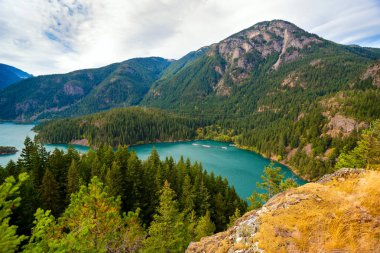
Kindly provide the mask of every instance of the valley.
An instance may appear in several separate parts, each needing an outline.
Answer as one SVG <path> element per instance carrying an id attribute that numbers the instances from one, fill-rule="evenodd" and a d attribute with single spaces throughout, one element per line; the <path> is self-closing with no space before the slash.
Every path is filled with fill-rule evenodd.
<path id="1" fill-rule="evenodd" d="M 179 141 L 168 143 L 140 144 L 128 147 L 130 151 L 135 151 L 138 157 L 143 160 L 148 159 L 154 146 L 161 158 L 171 157 L 178 162 L 182 157 L 185 159 L 189 158 L 191 162 L 197 162 L 202 163 L 203 168 L 210 173 L 212 172 L 217 176 L 221 176 L 228 179 L 231 185 L 234 186 L 237 192 L 242 199 L 246 200 L 252 193 L 256 189 L 256 185 L 251 183 L 261 181 L 260 176 L 263 172 L 264 167 L 269 165 L 270 160 L 266 159 L 255 153 L 238 149 L 230 145 L 230 143 L 211 141 L 202 141 L 198 140 L 194 141 L 181 142 Z M 2 123 L 0 126 L 0 136 L 7 136 L 8 140 L 6 142 L 7 145 L 15 145 L 19 151 L 16 155 L 0 157 L 0 166 L 6 167 L 8 162 L 12 160 L 16 161 L 24 147 L 24 140 L 26 136 L 33 137 L 35 133 L 31 130 L 36 125 L 24 125 L 8 123 Z M 56 148 L 66 152 L 70 146 L 80 153 L 84 154 L 90 151 L 88 147 L 78 145 L 58 144 L 45 144 L 44 147 L 49 152 L 53 152 Z M 295 175 L 285 166 L 278 164 L 275 165 L 281 167 L 287 178 L 292 178 L 299 184 L 303 184 L 306 182 Z M 4 143 L 4 139 L 1 138 Z"/>
<path id="2" fill-rule="evenodd" d="M 157 57 L 134 58 L 97 68 L 76 70 L 68 73 L 32 76 L 16 68 L 0 66 L 0 76 L 11 76 L 12 71 L 19 76 L 4 84 L 0 83 L 0 148 L 6 147 L 7 154 L 0 156 L 0 220 L 6 229 L 0 232 L 0 246 L 6 238 L 9 252 L 192 252 L 247 253 L 258 252 L 376 252 L 379 241 L 380 123 L 380 48 L 339 44 L 307 31 L 285 20 L 274 19 L 257 23 L 217 42 L 211 43 L 174 60 Z"/>

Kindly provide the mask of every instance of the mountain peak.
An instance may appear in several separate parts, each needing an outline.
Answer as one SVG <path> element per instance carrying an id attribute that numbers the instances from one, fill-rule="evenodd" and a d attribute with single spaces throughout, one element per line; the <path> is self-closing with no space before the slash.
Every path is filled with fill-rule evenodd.
<path id="1" fill-rule="evenodd" d="M 213 45 L 208 53 L 211 56 L 220 55 L 228 64 L 228 68 L 219 67 L 218 72 L 222 75 L 227 71 L 231 73 L 230 77 L 233 83 L 238 83 L 247 78 L 249 73 L 259 64 L 264 61 L 270 56 L 277 55 L 277 59 L 272 68 L 276 70 L 284 63 L 296 60 L 302 56 L 301 50 L 314 44 L 322 42 L 322 39 L 315 35 L 308 33 L 295 25 L 289 22 L 281 20 L 273 20 L 258 23 L 225 39 L 218 43 Z"/>

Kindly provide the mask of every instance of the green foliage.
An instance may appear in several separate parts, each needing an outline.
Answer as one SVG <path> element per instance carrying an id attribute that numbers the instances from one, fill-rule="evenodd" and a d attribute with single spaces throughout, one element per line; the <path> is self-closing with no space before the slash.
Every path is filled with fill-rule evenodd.
<path id="1" fill-rule="evenodd" d="M 336 169 L 343 168 L 362 168 L 380 170 L 380 119 L 372 123 L 371 127 L 363 132 L 359 141 L 354 149 L 346 152 L 341 153 L 335 166 Z"/>
<path id="2" fill-rule="evenodd" d="M 35 128 L 38 132 L 38 136 L 39 140 L 50 143 L 68 143 L 73 140 L 87 139 L 91 145 L 96 146 L 103 144 L 111 145 L 115 147 L 126 144 L 139 144 L 148 142 L 163 141 L 169 141 L 185 139 L 191 139 L 196 136 L 195 129 L 203 123 L 198 120 L 180 116 L 160 110 L 135 107 L 125 108 L 114 109 L 109 111 L 76 118 L 67 119 L 47 122 L 39 125 Z"/>
<path id="3" fill-rule="evenodd" d="M 184 241 L 187 233 L 183 215 L 179 213 L 178 202 L 175 200 L 176 196 L 175 192 L 171 189 L 169 183 L 165 181 L 160 197 L 160 201 L 159 206 L 149 229 L 149 237 L 144 242 L 144 252 L 183 252 L 186 248 L 189 242 Z"/>
<path id="4" fill-rule="evenodd" d="M 237 208 L 236 208 L 234 213 L 233 215 L 229 217 L 229 222 L 228 227 L 232 227 L 237 219 L 241 217 L 241 214 L 239 209 Z"/>
<path id="5" fill-rule="evenodd" d="M 73 159 L 70 166 L 68 170 L 67 187 L 67 191 L 68 195 L 69 195 L 78 191 L 80 187 L 80 176 L 78 167 L 76 161 Z"/>
<path id="6" fill-rule="evenodd" d="M 71 148 L 65 153 L 58 150 L 48 153 L 39 144 L 26 139 L 23 155 L 17 163 L 11 162 L 5 167 L 2 177 L 17 176 L 23 171 L 27 171 L 33 175 L 21 185 L 20 191 L 21 203 L 15 206 L 9 224 L 13 225 L 19 234 L 32 235 L 25 249 L 29 252 L 57 252 L 64 251 L 79 252 L 86 248 L 102 251 L 104 246 L 121 251 L 137 251 L 143 243 L 146 233 L 143 227 L 149 228 L 159 213 L 162 186 L 167 180 L 172 189 L 164 196 L 174 195 L 175 217 L 165 216 L 173 220 L 179 219 L 178 226 L 182 229 L 176 240 L 175 246 L 184 249 L 189 242 L 208 234 L 225 229 L 229 218 L 237 208 L 245 212 L 247 204 L 237 195 L 233 187 L 229 186 L 227 180 L 204 171 L 199 163 L 192 164 L 189 159 L 176 162 L 170 156 L 162 161 L 154 148 L 150 156 L 145 162 L 138 159 L 135 152 L 129 152 L 127 146 L 121 146 L 115 151 L 109 146 L 99 146 L 97 150 L 80 155 Z M 99 241 L 95 243 L 93 238 L 98 230 L 109 234 L 97 234 Z M 102 227 L 103 219 L 113 219 Z M 121 226 L 114 225 L 116 220 L 121 220 Z M 129 214 L 121 217 L 122 212 Z M 114 238 L 108 238 L 113 232 Z M 100 176 L 90 181 L 95 175 Z M 44 212 L 41 208 L 50 209 Z"/>
<path id="7" fill-rule="evenodd" d="M 118 196 L 122 195 L 123 191 L 123 178 L 120 170 L 120 166 L 115 162 L 113 162 L 112 167 L 109 169 L 108 169 L 105 180 L 106 184 L 108 188 L 108 191 L 111 196 Z"/>
<path id="8" fill-rule="evenodd" d="M 272 197 L 277 194 L 288 189 L 293 188 L 298 186 L 292 179 L 288 179 L 284 180 L 285 175 L 281 173 L 281 167 L 274 168 L 274 163 L 272 163 L 264 169 L 264 173 L 261 177 L 263 181 L 262 183 L 257 183 L 257 188 L 265 192 L 262 193 L 258 192 L 254 192 L 248 199 L 251 203 L 250 208 L 251 210 L 259 208 Z"/>
<path id="9" fill-rule="evenodd" d="M 143 233 L 142 229 L 138 221 L 138 214 L 130 213 L 123 218 L 120 214 L 120 199 L 109 196 L 98 178 L 94 177 L 88 187 L 82 186 L 79 192 L 71 196 L 71 202 L 61 217 L 56 221 L 49 211 L 45 212 L 41 209 L 37 210 L 35 223 L 29 243 L 25 248 L 26 252 L 100 252 L 119 251 L 126 250 L 131 248 L 137 250 L 142 239 Z"/>
<path id="10" fill-rule="evenodd" d="M 10 216 L 14 208 L 20 205 L 21 198 L 16 195 L 19 195 L 19 190 L 22 183 L 27 180 L 28 177 L 26 173 L 23 173 L 18 176 L 18 181 L 15 180 L 14 177 L 7 177 L 4 182 L 0 186 L 0 248 L 2 252 L 15 252 L 22 241 L 26 239 L 26 236 L 16 234 L 17 226 L 13 225 L 10 225 Z"/>
<path id="11" fill-rule="evenodd" d="M 203 237 L 212 235 L 215 231 L 216 228 L 214 223 L 212 222 L 210 217 L 210 213 L 207 211 L 205 215 L 199 218 L 198 222 L 195 228 L 195 235 L 194 241 L 198 241 Z"/>
<path id="12" fill-rule="evenodd" d="M 42 202 L 43 204 L 43 208 L 47 209 L 52 211 L 53 214 L 58 214 L 59 212 L 59 200 L 60 202 L 59 193 L 59 186 L 52 173 L 49 169 L 47 169 L 43 177 L 42 182 L 40 189 Z"/>
<path id="13" fill-rule="evenodd" d="M 66 116 L 74 116 L 97 112 L 98 111 L 116 107 L 135 105 L 141 100 L 148 91 L 153 82 L 159 78 L 163 70 L 170 64 L 168 60 L 156 57 L 151 57 L 147 58 L 137 58 L 95 69 L 80 70 L 65 74 L 41 76 L 29 78 L 20 82 L 16 85 L 5 88 L 0 95 L 0 106 L 2 109 L 0 112 L 0 119 L 7 120 L 11 120 L 21 117 L 24 119 L 30 119 L 34 116 L 40 119 Z M 16 108 L 16 104 L 23 104 L 22 108 Z"/>

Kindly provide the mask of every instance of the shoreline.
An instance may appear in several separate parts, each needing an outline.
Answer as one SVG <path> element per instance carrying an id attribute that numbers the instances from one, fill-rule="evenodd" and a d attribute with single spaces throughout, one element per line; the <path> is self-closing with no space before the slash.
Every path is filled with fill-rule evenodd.
<path id="1" fill-rule="evenodd" d="M 278 163 L 282 165 L 287 167 L 292 173 L 303 180 L 307 182 L 311 182 L 311 181 L 303 176 L 301 176 L 295 168 L 287 163 L 283 161 L 280 161 L 274 157 L 270 157 L 265 154 L 258 152 L 255 148 L 248 146 L 239 145 L 233 141 L 222 141 L 214 139 L 181 139 L 177 140 L 173 140 L 163 141 L 159 140 L 132 144 L 126 144 L 127 147 L 133 147 L 141 145 L 155 144 L 162 143 L 174 143 L 198 141 L 216 141 L 220 142 L 233 144 L 237 149 L 249 151 L 259 155 L 265 158 Z M 60 144 L 67 145 L 76 145 L 85 147 L 96 150 L 96 147 L 90 145 L 88 140 L 84 139 L 80 139 L 82 140 L 73 140 L 71 141 L 67 144 L 62 143 Z M 42 143 L 45 144 L 49 144 L 54 145 L 60 143 Z M 113 147 L 116 148 L 118 147 Z"/>
<path id="2" fill-rule="evenodd" d="M 298 171 L 292 166 L 286 163 L 287 162 L 280 161 L 277 159 L 273 157 L 270 157 L 265 154 L 261 153 L 257 151 L 256 152 L 254 148 L 247 146 L 243 146 L 234 143 L 238 149 L 245 150 L 247 150 L 255 153 L 260 155 L 265 158 L 276 162 L 287 167 L 294 174 L 298 177 L 304 180 L 309 183 L 309 182 L 313 182 L 303 176 L 299 175 Z"/>

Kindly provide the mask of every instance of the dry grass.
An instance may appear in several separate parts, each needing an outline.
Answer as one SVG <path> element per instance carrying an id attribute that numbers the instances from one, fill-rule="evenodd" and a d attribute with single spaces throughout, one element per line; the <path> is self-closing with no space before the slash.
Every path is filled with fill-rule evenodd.
<path id="1" fill-rule="evenodd" d="M 297 203 L 292 203 L 286 208 L 278 208 L 261 216 L 260 220 L 261 226 L 254 239 L 259 241 L 259 247 L 269 252 L 380 252 L 380 172 L 369 171 L 365 173 L 344 178 L 338 178 L 324 184 L 311 183 L 290 191 L 277 199 L 276 203 L 288 203 L 293 196 L 302 196 L 302 200 Z"/>

